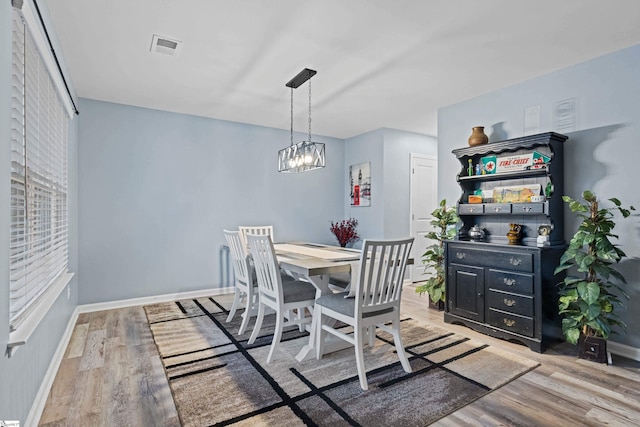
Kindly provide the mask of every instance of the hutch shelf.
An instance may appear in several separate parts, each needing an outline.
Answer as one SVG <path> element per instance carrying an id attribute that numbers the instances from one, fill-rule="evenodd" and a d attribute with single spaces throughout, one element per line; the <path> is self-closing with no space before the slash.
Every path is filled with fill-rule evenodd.
<path id="1" fill-rule="evenodd" d="M 566 247 L 563 237 L 563 143 L 568 137 L 550 132 L 472 147 L 453 150 L 461 165 L 458 181 L 462 194 L 456 206 L 462 223 L 455 240 L 445 242 L 445 259 L 447 275 L 446 288 L 445 322 L 465 325 L 483 333 L 524 344 L 534 351 L 542 352 L 549 343 L 563 337 L 557 312 L 556 284 L 563 278 L 552 274 Z M 507 235 L 513 224 L 517 224 L 521 230 L 521 235 L 515 244 Z M 469 232 L 476 225 L 484 234 L 483 239 L 473 240 Z M 538 242 L 539 229 L 548 235 L 545 242 Z"/>

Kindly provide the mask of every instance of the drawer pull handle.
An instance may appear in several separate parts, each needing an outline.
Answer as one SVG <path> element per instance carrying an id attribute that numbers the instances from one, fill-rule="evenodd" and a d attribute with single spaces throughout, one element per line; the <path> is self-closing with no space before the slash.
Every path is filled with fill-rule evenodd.
<path id="1" fill-rule="evenodd" d="M 502 207 L 495 207 L 494 210 L 496 212 L 500 212 L 502 209 Z"/>
<path id="2" fill-rule="evenodd" d="M 474 212 L 475 210 L 475 208 L 471 207 L 469 207 L 468 210 L 470 212 Z"/>
<path id="3" fill-rule="evenodd" d="M 510 264 L 514 266 L 518 266 L 522 263 L 522 259 L 518 258 L 515 258 L 511 257 L 510 260 Z"/>
<path id="4" fill-rule="evenodd" d="M 516 322 L 515 320 L 511 320 L 509 319 L 503 318 L 503 323 L 508 327 L 512 327 L 514 326 Z"/>
<path id="5" fill-rule="evenodd" d="M 523 208 L 522 206 L 523 211 L 528 212 L 530 212 L 532 208 L 528 206 L 524 206 Z"/>
<path id="6" fill-rule="evenodd" d="M 457 258 L 463 260 L 461 259 L 465 259 L 466 254 L 463 252 L 457 252 L 456 255 Z"/>
<path id="7" fill-rule="evenodd" d="M 503 280 L 505 285 L 510 286 L 514 285 L 516 282 L 516 280 L 511 278 L 506 278 L 506 276 Z"/>
<path id="8" fill-rule="evenodd" d="M 512 300 L 505 298 L 504 297 L 503 302 L 504 304 L 509 307 L 512 307 L 516 305 L 516 301 L 514 300 Z"/>

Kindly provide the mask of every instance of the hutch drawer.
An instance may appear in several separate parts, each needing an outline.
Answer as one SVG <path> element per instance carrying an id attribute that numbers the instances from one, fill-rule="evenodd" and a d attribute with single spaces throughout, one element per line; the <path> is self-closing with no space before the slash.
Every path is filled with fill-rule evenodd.
<path id="1" fill-rule="evenodd" d="M 522 274 L 490 269 L 488 277 L 488 284 L 490 288 L 511 292 L 532 295 L 534 290 L 534 276 L 530 274 Z"/>
<path id="2" fill-rule="evenodd" d="M 512 213 L 516 214 L 540 214 L 544 213 L 544 203 L 513 203 L 512 206 Z"/>
<path id="3" fill-rule="evenodd" d="M 488 299 L 489 309 L 495 309 L 524 316 L 533 317 L 534 315 L 534 310 L 533 297 L 524 295 L 515 294 L 493 290 L 490 290 L 487 295 Z"/>
<path id="4" fill-rule="evenodd" d="M 533 253 L 513 250 L 506 250 L 498 251 L 485 249 L 478 249 L 467 247 L 450 245 L 448 255 L 450 262 L 455 263 L 471 265 L 481 265 L 486 267 L 504 269 L 521 272 L 533 272 Z"/>
<path id="5" fill-rule="evenodd" d="M 476 214 L 480 214 L 484 213 L 484 205 L 479 203 L 480 204 L 460 204 L 458 207 L 459 214 L 462 215 Z"/>
<path id="6" fill-rule="evenodd" d="M 487 324 L 519 334 L 530 337 L 534 337 L 534 322 L 533 318 L 520 316 L 492 309 L 488 309 Z"/>
<path id="7" fill-rule="evenodd" d="M 512 212 L 512 205 L 509 203 L 489 203 L 484 206 L 484 213 L 488 215 L 492 214 L 496 215 L 501 214 L 508 214 Z"/>

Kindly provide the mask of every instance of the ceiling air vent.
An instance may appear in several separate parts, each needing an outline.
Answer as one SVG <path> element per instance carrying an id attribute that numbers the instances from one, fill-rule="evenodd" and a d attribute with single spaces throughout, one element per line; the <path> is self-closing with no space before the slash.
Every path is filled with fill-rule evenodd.
<path id="1" fill-rule="evenodd" d="M 152 43 L 150 51 L 153 53 L 158 53 L 171 56 L 177 56 L 182 46 L 182 42 L 157 35 L 153 35 Z"/>

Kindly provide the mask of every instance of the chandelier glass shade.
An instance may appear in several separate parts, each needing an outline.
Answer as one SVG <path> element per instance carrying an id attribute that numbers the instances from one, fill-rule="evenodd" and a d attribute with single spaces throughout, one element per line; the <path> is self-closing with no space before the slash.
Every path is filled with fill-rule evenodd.
<path id="1" fill-rule="evenodd" d="M 278 154 L 279 160 L 279 172 L 297 173 L 325 167 L 325 144 L 308 141 L 303 141 L 296 144 L 292 145 L 280 150 Z"/>
<path id="2" fill-rule="evenodd" d="M 291 117 L 290 140 L 290 145 L 278 151 L 278 172 L 295 173 L 303 172 L 325 167 L 325 143 L 312 142 L 311 137 L 311 86 L 309 81 L 309 123 L 308 140 L 300 142 L 296 144 L 293 143 L 293 89 L 298 87 L 316 74 L 316 71 L 305 68 L 299 74 L 285 85 L 291 88 Z"/>

